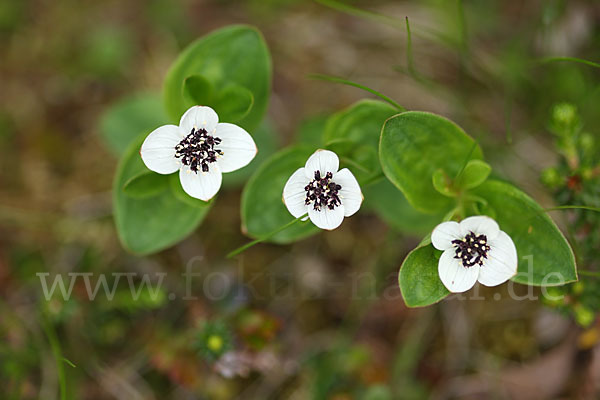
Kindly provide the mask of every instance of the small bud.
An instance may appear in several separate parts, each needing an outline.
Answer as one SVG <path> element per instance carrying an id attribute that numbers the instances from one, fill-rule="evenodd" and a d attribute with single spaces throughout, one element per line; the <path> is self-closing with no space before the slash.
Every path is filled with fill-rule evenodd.
<path id="1" fill-rule="evenodd" d="M 594 311 L 581 304 L 579 304 L 574 307 L 575 317 L 576 322 L 583 327 L 587 327 L 591 325 L 594 321 L 596 317 Z"/>
<path id="2" fill-rule="evenodd" d="M 577 108 L 573 104 L 567 103 L 561 103 L 554 106 L 552 114 L 552 117 L 555 123 L 561 125 L 566 126 L 570 126 L 577 122 L 578 117 Z"/>
<path id="3" fill-rule="evenodd" d="M 582 294 L 584 290 L 584 284 L 582 281 L 578 281 L 572 285 L 572 290 L 573 294 L 578 295 Z"/>
<path id="4" fill-rule="evenodd" d="M 541 180 L 543 184 L 552 189 L 560 188 L 564 183 L 564 179 L 559 172 L 556 167 L 551 167 L 544 170 L 541 175 Z"/>
<path id="5" fill-rule="evenodd" d="M 579 139 L 579 145 L 581 149 L 582 149 L 584 153 L 589 153 L 593 152 L 595 144 L 595 138 L 591 134 L 586 132 L 586 133 L 581 134 L 580 138 Z"/>

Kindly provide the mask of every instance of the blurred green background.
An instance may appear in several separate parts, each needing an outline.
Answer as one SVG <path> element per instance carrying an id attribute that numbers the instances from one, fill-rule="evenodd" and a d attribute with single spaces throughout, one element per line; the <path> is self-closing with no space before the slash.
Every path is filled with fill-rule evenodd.
<path id="1" fill-rule="evenodd" d="M 356 89 L 306 78 L 310 73 L 324 73 L 352 79 L 386 93 L 408 109 L 432 111 L 452 119 L 478 140 L 499 177 L 513 180 L 547 208 L 559 203 L 539 180 L 542 171 L 561 162 L 550 124 L 553 105 L 567 101 L 579 110 L 582 126 L 598 141 L 600 69 L 577 62 L 542 60 L 556 56 L 600 60 L 600 4 L 596 1 L 529 1 L 365 0 L 346 3 L 369 12 L 304 0 L 181 0 L 80 1 L 4 0 L 0 1 L 0 373 L 2 399 L 115 399 L 402 399 L 493 398 L 504 399 L 597 398 L 600 394 L 600 331 L 593 312 L 577 301 L 577 289 L 596 287 L 587 303 L 600 304 L 597 278 L 583 279 L 560 304 L 562 313 L 533 300 L 516 300 L 515 296 L 540 295 L 539 290 L 517 285 L 482 288 L 425 309 L 406 309 L 397 286 L 397 272 L 405 254 L 421 240 L 389 227 L 366 210 L 343 223 L 342 227 L 287 246 L 263 244 L 250 249 L 240 260 L 224 260 L 223 255 L 247 240 L 240 231 L 239 198 L 245 175 L 231 181 L 196 234 L 155 256 L 135 257 L 121 248 L 113 225 L 110 190 L 120 147 L 119 137 L 110 134 L 122 120 L 110 107 L 137 95 L 157 119 L 143 122 L 152 128 L 162 121 L 159 93 L 164 75 L 181 49 L 201 35 L 231 23 L 248 23 L 261 29 L 272 53 L 274 70 L 273 92 L 265 126 L 274 136 L 264 147 L 267 154 L 299 137 L 309 144 L 321 133 L 325 117 L 368 95 Z M 92 287 L 101 273 L 112 286 L 114 272 L 165 277 L 157 294 L 143 287 L 135 300 L 124 277 L 110 302 L 101 292 L 94 301 L 88 298 L 83 278 L 76 281 L 68 301 L 57 294 L 45 302 L 39 273 L 61 274 L 92 273 Z M 408 61 L 404 17 L 409 16 L 412 32 L 412 64 Z M 551 215 L 567 233 L 574 219 L 557 211 Z M 594 258 L 579 259 L 580 267 L 599 268 Z M 600 248 L 596 238 L 583 254 L 598 255 Z M 189 268 L 200 275 L 188 281 L 181 275 Z M 597 202 L 600 186 L 594 186 L 589 198 Z M 137 110 L 125 108 L 125 114 L 135 119 Z M 581 236 L 569 236 L 576 250 Z"/>

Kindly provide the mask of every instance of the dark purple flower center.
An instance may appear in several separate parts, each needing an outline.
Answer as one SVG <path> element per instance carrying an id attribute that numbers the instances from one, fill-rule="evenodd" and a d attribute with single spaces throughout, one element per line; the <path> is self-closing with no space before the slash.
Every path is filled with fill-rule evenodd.
<path id="1" fill-rule="evenodd" d="M 325 177 L 321 177 L 320 171 L 316 171 L 314 174 L 314 178 L 305 188 L 306 195 L 305 204 L 308 205 L 313 204 L 313 209 L 319 211 L 326 207 L 332 210 L 342 204 L 339 196 L 339 191 L 343 188 L 339 185 L 332 181 L 333 176 L 331 172 L 326 173 Z"/>
<path id="2" fill-rule="evenodd" d="M 217 161 L 217 155 L 223 155 L 222 151 L 214 146 L 220 145 L 222 140 L 218 137 L 209 135 L 205 129 L 198 129 L 192 128 L 192 131 L 182 140 L 175 147 L 176 152 L 175 157 L 181 160 L 182 164 L 189 166 L 191 170 L 197 173 L 200 169 L 204 172 L 209 172 L 209 164 Z"/>
<path id="3" fill-rule="evenodd" d="M 477 235 L 471 230 L 462 240 L 458 239 L 451 241 L 455 248 L 455 259 L 460 259 L 464 267 L 471 267 L 477 264 L 482 267 L 483 263 L 483 260 L 488 258 L 487 257 L 490 247 L 488 244 L 486 235 Z"/>

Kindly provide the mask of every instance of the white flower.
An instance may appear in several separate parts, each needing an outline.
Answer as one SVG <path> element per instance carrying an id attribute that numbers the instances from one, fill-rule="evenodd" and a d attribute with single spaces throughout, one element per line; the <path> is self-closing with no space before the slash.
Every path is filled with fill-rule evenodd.
<path id="1" fill-rule="evenodd" d="M 339 164 L 338 156 L 333 152 L 326 150 L 317 150 L 307 161 L 304 168 L 299 168 L 288 180 L 283 191 L 283 201 L 292 215 L 297 218 L 307 214 L 311 221 L 318 227 L 322 229 L 333 230 L 341 224 L 344 218 L 352 215 L 358 211 L 363 200 L 361 190 L 355 177 L 346 167 L 338 172 Z"/>
<path id="2" fill-rule="evenodd" d="M 495 286 L 505 282 L 516 274 L 518 261 L 516 248 L 511 238 L 504 232 L 500 230 L 496 221 L 486 216 L 473 216 L 465 219 L 459 223 L 452 221 L 440 223 L 433 231 L 431 237 L 432 243 L 435 248 L 443 251 L 438 264 L 438 271 L 442 282 L 450 292 L 459 293 L 469 290 L 477 281 L 486 286 Z"/>
<path id="3" fill-rule="evenodd" d="M 254 158 L 257 152 L 257 148 L 251 136 L 242 128 L 230 123 L 219 123 L 218 116 L 212 108 L 204 106 L 194 106 L 187 110 L 181 118 L 179 126 L 171 125 L 165 125 L 158 128 L 149 134 L 142 145 L 140 153 L 143 161 L 149 169 L 160 174 L 170 174 L 179 170 L 179 176 L 184 191 L 192 197 L 207 201 L 211 199 L 219 190 L 222 182 L 222 173 L 232 172 L 245 166 Z"/>

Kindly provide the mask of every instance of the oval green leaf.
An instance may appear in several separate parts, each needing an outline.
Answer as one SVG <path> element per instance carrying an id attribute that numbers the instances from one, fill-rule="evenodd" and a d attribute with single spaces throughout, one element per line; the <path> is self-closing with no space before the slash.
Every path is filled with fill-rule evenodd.
<path id="1" fill-rule="evenodd" d="M 254 97 L 251 91 L 244 87 L 236 84 L 231 84 L 223 89 L 220 93 L 218 98 L 212 103 L 212 106 L 223 121 L 226 121 L 238 123 L 243 120 L 244 117 L 250 113 L 254 105 Z"/>
<path id="2" fill-rule="evenodd" d="M 123 187 L 123 191 L 128 197 L 139 198 L 151 197 L 159 194 L 168 187 L 168 176 L 159 174 L 150 171 L 146 171 L 134 176 L 125 182 Z"/>
<path id="3" fill-rule="evenodd" d="M 426 234 L 432 230 L 441 220 L 444 215 L 431 215 L 420 212 L 410 205 L 402 193 L 385 178 L 375 183 L 367 185 L 362 188 L 365 198 L 363 207 L 374 211 L 377 215 L 381 219 L 394 229 L 400 232 L 414 236 L 421 236 Z"/>
<path id="4" fill-rule="evenodd" d="M 259 31 L 252 27 L 241 25 L 233 25 L 212 32 L 189 45 L 180 55 L 170 69 L 165 80 L 163 97 L 166 109 L 173 121 L 178 121 L 189 105 L 183 94 L 184 81 L 191 76 L 200 75 L 209 82 L 214 89 L 213 95 L 216 99 L 227 86 L 234 84 L 249 90 L 253 98 L 253 107 L 242 120 L 235 122 L 248 130 L 252 130 L 258 126 L 266 110 L 270 93 L 271 79 L 271 61 L 269 52 L 264 40 Z M 232 122 L 225 119 L 221 118 L 222 122 Z"/>
<path id="5" fill-rule="evenodd" d="M 526 194 L 510 184 L 495 180 L 488 180 L 473 191 L 486 200 L 491 208 L 495 210 L 496 214 L 495 218 L 501 229 L 511 236 L 516 246 L 519 260 L 518 273 L 512 280 L 519 283 L 540 286 L 550 286 L 559 285 L 577 280 L 577 274 L 574 254 L 568 242 L 555 224 L 540 205 Z"/>
<path id="6" fill-rule="evenodd" d="M 431 113 L 410 111 L 402 113 L 387 120 L 382 130 L 379 148 L 380 161 L 384 173 L 389 180 L 402 191 L 411 205 L 424 212 L 431 213 L 441 212 L 450 208 L 453 200 L 439 193 L 434 187 L 432 181 L 432 176 L 436 170 L 442 169 L 450 176 L 455 177 L 469 159 L 482 159 L 482 154 L 481 150 L 474 140 L 470 137 L 458 126 L 448 119 Z"/>
<path id="7" fill-rule="evenodd" d="M 285 206 L 282 200 L 283 189 L 290 176 L 299 168 L 304 167 L 307 159 L 314 151 L 312 147 L 297 146 L 281 150 L 268 159 L 252 176 L 243 190 L 241 207 L 242 231 L 249 236 L 255 238 L 260 238 L 274 231 L 294 219 Z M 309 236 L 320 231 L 310 222 L 298 223 L 278 233 L 268 240 L 277 243 L 289 243 Z"/>
<path id="8" fill-rule="evenodd" d="M 156 252 L 171 246 L 189 235 L 201 222 L 210 208 L 210 203 L 203 203 L 200 207 L 195 207 L 176 198 L 171 190 L 165 190 L 155 196 L 142 198 L 136 198 L 126 195 L 122 189 L 129 180 L 147 171 L 139 154 L 139 149 L 146 135 L 144 134 L 132 143 L 120 161 L 113 184 L 113 209 L 118 235 L 124 247 L 134 253 L 144 255 Z"/>
<path id="9" fill-rule="evenodd" d="M 323 141 L 328 148 L 336 152 L 341 159 L 349 166 L 360 182 L 367 180 L 371 177 L 380 173 L 381 169 L 379 161 L 378 151 L 379 139 L 384 122 L 390 117 L 398 113 L 397 109 L 386 103 L 376 100 L 364 99 L 339 112 L 332 115 L 327 121 L 323 135 Z"/>
<path id="10" fill-rule="evenodd" d="M 212 84 L 202 75 L 197 74 L 189 76 L 184 80 L 183 91 L 183 95 L 187 102 L 187 108 L 196 105 L 211 105 L 213 101 L 213 92 L 214 90 Z"/>
<path id="11" fill-rule="evenodd" d="M 414 249 L 407 256 L 403 262 L 399 274 L 399 284 L 402 296 L 405 302 L 408 307 L 421 307 L 430 305 L 438 302 L 450 294 L 441 281 L 438 272 L 438 259 L 432 245 L 428 244 Z"/>
<path id="12" fill-rule="evenodd" d="M 125 152 L 131 143 L 142 133 L 147 133 L 160 126 L 167 124 L 169 120 L 164 110 L 162 101 L 159 94 L 152 93 L 141 93 L 121 99 L 108 108 L 101 118 L 100 123 L 100 132 L 109 149 L 115 154 L 120 156 Z"/>
<path id="13" fill-rule="evenodd" d="M 443 169 L 439 169 L 433 172 L 432 179 L 432 183 L 435 189 L 440 193 L 445 196 L 450 197 L 456 197 L 457 195 L 453 187 L 450 179 Z"/>
<path id="14" fill-rule="evenodd" d="M 491 166 L 485 162 L 481 160 L 470 160 L 462 171 L 457 178 L 454 185 L 458 188 L 471 189 L 476 187 L 480 185 L 487 179 L 491 172 Z"/>

